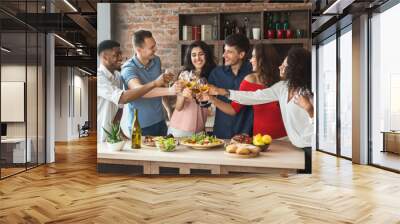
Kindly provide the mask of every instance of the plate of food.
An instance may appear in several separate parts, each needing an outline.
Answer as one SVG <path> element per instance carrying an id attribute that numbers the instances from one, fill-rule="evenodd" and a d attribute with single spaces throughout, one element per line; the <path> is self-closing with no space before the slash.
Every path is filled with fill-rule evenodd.
<path id="1" fill-rule="evenodd" d="M 145 145 L 151 147 L 156 147 L 156 138 L 158 137 L 152 136 L 144 136 L 143 143 Z"/>
<path id="2" fill-rule="evenodd" d="M 234 143 L 236 144 L 231 144 L 225 147 L 225 154 L 231 157 L 238 158 L 251 158 L 259 156 L 261 149 L 258 147 L 250 144 Z"/>
<path id="3" fill-rule="evenodd" d="M 185 138 L 180 141 L 180 144 L 186 146 L 196 149 L 209 149 L 220 146 L 225 144 L 225 142 L 223 140 L 219 139 L 214 136 L 210 136 L 205 134 L 206 133 L 201 133 L 193 135 L 191 137 Z"/>
<path id="4" fill-rule="evenodd" d="M 241 134 L 238 134 L 233 136 L 230 142 L 231 144 L 238 143 L 251 144 L 252 142 L 252 137 L 245 133 Z"/>

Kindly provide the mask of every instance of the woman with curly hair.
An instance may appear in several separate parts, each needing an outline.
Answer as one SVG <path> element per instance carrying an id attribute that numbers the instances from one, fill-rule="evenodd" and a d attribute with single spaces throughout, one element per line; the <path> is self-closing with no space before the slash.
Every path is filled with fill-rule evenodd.
<path id="1" fill-rule="evenodd" d="M 302 48 L 292 48 L 279 68 L 282 81 L 278 82 L 269 88 L 253 92 L 245 91 L 236 91 L 223 89 L 212 86 L 209 91 L 209 95 L 223 95 L 234 101 L 244 105 L 255 105 L 268 103 L 278 100 L 280 107 L 284 124 L 288 137 L 292 144 L 298 147 L 310 147 L 313 133 L 313 127 L 314 107 L 312 102 L 311 85 L 311 56 L 310 52 Z"/>
<path id="2" fill-rule="evenodd" d="M 244 91 L 256 91 L 260 89 L 268 88 L 276 83 L 280 81 L 279 72 L 279 62 L 278 55 L 274 47 L 270 45 L 256 44 L 252 52 L 252 56 L 250 60 L 253 69 L 253 73 L 247 75 L 241 83 L 239 90 Z M 253 134 L 261 134 L 263 135 L 268 134 L 274 139 L 281 138 L 287 136 L 284 125 L 283 123 L 278 101 L 272 102 L 253 106 L 254 115 L 253 122 Z M 244 106 L 236 102 L 228 103 L 218 99 L 217 97 L 210 97 L 210 101 L 219 109 L 225 113 L 234 117 Z"/>

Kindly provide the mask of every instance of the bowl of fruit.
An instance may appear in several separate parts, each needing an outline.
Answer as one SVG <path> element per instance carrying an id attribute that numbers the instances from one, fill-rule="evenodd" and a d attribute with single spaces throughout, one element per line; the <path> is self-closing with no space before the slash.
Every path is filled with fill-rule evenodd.
<path id="1" fill-rule="evenodd" d="M 270 135 L 266 135 L 258 134 L 254 136 L 253 137 L 253 145 L 258 146 L 261 150 L 263 152 L 267 151 L 268 148 L 272 140 L 271 136 Z"/>

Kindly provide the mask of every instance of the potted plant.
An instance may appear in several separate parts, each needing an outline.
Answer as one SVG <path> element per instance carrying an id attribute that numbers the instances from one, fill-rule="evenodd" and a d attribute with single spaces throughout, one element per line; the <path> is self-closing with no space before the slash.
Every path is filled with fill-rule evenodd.
<path id="1" fill-rule="evenodd" d="M 119 124 L 113 124 L 110 131 L 106 130 L 103 126 L 103 129 L 107 136 L 106 139 L 107 147 L 112 151 L 121 151 L 124 145 L 124 140 L 123 142 L 120 136 L 120 129 L 121 131 Z"/>

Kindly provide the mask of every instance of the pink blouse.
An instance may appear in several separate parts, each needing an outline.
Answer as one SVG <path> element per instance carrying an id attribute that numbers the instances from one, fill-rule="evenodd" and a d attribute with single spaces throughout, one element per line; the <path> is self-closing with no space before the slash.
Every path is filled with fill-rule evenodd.
<path id="1" fill-rule="evenodd" d="M 180 111 L 176 110 L 173 113 L 170 123 L 170 127 L 181 130 L 191 132 L 197 133 L 203 131 L 204 131 L 207 118 L 207 112 L 208 114 L 207 108 L 202 108 L 196 103 L 194 99 L 185 99 L 184 106 Z"/>

